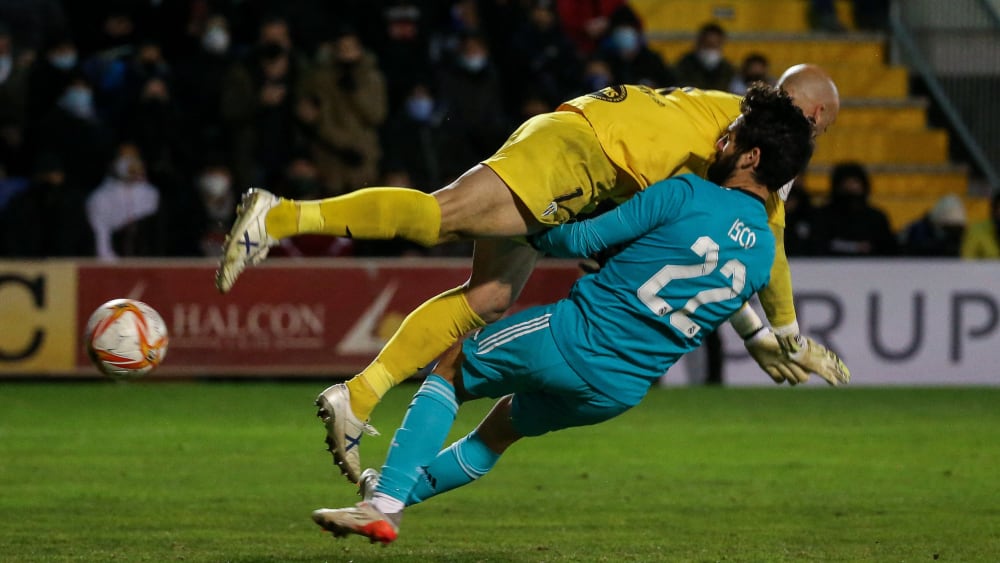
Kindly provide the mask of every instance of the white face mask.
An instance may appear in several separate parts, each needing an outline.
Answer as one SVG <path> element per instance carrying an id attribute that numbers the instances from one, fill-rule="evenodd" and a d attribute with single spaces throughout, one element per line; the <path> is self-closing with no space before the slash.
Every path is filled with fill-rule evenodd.
<path id="1" fill-rule="evenodd" d="M 117 158 L 113 164 L 113 172 L 117 178 L 124 180 L 129 178 L 130 169 L 133 163 L 133 158 L 131 157 L 122 156 L 122 157 Z"/>
<path id="2" fill-rule="evenodd" d="M 62 53 L 55 55 L 49 56 L 49 62 L 55 67 L 62 70 L 70 70 L 76 65 L 77 59 L 77 55 L 75 51 L 68 52 Z"/>
<path id="3" fill-rule="evenodd" d="M 217 26 L 213 26 L 206 31 L 202 39 L 202 44 L 206 51 L 215 54 L 222 54 L 226 52 L 230 44 L 230 37 L 228 33 L 224 28 Z"/>
<path id="4" fill-rule="evenodd" d="M 203 195 L 209 198 L 214 198 L 221 197 L 229 193 L 230 181 L 228 177 L 223 174 L 209 173 L 202 176 L 199 180 L 199 187 Z"/>
<path id="5" fill-rule="evenodd" d="M 721 51 L 717 49 L 701 49 L 697 51 L 697 56 L 704 67 L 711 70 L 717 67 L 722 60 L 723 56 Z"/>
<path id="6" fill-rule="evenodd" d="M 487 65 L 487 57 L 484 55 L 468 55 L 461 57 L 461 63 L 464 68 L 471 72 L 475 73 L 480 71 Z"/>

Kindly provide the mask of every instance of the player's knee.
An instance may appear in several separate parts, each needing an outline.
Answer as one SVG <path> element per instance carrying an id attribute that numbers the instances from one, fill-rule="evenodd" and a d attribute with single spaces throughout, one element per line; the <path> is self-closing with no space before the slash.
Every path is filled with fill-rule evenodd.
<path id="1" fill-rule="evenodd" d="M 497 283 L 492 283 L 472 288 L 468 291 L 466 297 L 470 306 L 484 322 L 491 323 L 501 319 L 510 307 L 512 303 L 514 295 L 512 288 L 508 285 Z"/>

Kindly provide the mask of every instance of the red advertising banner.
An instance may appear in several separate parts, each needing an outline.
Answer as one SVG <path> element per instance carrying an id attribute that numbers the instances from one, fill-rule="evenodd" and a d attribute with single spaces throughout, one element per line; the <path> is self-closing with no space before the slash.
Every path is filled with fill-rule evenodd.
<path id="1" fill-rule="evenodd" d="M 144 301 L 159 311 L 169 327 L 170 344 L 166 360 L 157 373 L 207 376 L 240 374 L 267 375 L 351 374 L 367 365 L 409 312 L 431 297 L 461 284 L 469 277 L 469 260 L 369 260 L 297 261 L 276 259 L 246 271 L 234 289 L 228 295 L 220 295 L 213 286 L 214 264 L 188 261 L 136 263 L 117 265 L 79 265 L 77 331 L 81 335 L 88 317 L 97 306 L 110 299 L 126 297 Z M 565 296 L 579 272 L 574 261 L 540 263 L 517 302 L 517 309 L 550 302 Z M 78 346 L 77 367 L 88 370 L 89 361 Z"/>

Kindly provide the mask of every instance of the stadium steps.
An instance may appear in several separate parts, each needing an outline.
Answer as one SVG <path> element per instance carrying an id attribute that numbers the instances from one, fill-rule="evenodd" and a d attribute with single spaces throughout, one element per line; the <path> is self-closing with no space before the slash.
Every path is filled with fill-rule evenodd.
<path id="1" fill-rule="evenodd" d="M 872 201 L 886 212 L 894 229 L 899 229 L 924 215 L 942 195 L 955 194 L 964 197 L 970 221 L 987 217 L 989 205 L 986 199 L 969 196 L 968 169 L 948 162 L 948 132 L 927 127 L 927 100 L 908 97 L 909 77 L 907 68 L 887 64 L 887 39 L 883 34 L 851 32 L 837 34 L 811 31 L 808 20 L 808 2 L 801 0 L 631 0 L 631 4 L 643 19 L 651 47 L 672 64 L 692 48 L 697 28 L 710 20 L 721 24 L 729 33 L 723 54 L 736 65 L 752 52 L 766 55 L 775 74 L 794 64 L 811 61 L 824 67 L 838 84 L 843 106 L 836 125 L 818 141 L 817 150 L 803 184 L 818 203 L 824 202 L 829 190 L 829 170 L 836 162 L 855 161 L 864 164 L 872 175 Z M 851 22 L 850 1 L 836 1 L 840 22 Z"/>

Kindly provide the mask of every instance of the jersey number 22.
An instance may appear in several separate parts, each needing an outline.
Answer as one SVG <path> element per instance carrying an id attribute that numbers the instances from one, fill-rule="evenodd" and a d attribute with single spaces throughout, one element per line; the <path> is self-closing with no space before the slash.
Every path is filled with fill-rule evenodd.
<path id="1" fill-rule="evenodd" d="M 708 236 L 701 236 L 690 248 L 696 255 L 704 257 L 704 262 L 700 264 L 664 266 L 637 290 L 637 297 L 655 314 L 660 317 L 670 314 L 669 323 L 688 338 L 694 337 L 702 328 L 689 318 L 699 306 L 708 303 L 714 303 L 737 297 L 744 288 L 746 279 L 746 267 L 738 259 L 731 259 L 722 266 L 720 272 L 730 280 L 731 286 L 703 290 L 690 299 L 681 309 L 675 310 L 662 298 L 656 294 L 674 280 L 695 278 L 712 274 L 718 265 L 719 245 Z"/>

